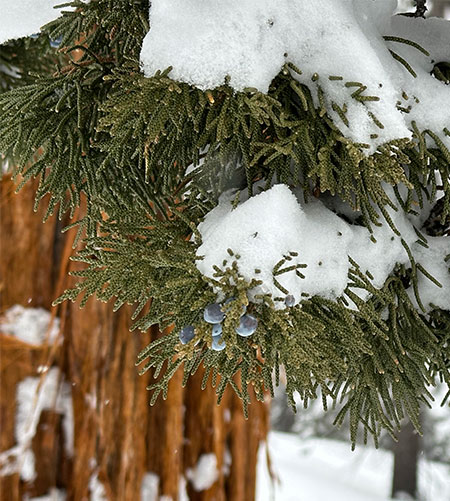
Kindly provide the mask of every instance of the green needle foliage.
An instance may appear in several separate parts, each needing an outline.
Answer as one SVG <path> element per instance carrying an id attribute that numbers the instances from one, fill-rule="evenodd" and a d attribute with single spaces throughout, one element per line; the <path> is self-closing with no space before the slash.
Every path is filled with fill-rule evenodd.
<path id="1" fill-rule="evenodd" d="M 0 150 L 23 184 L 33 177 L 41 179 L 35 201 L 46 199 L 48 213 L 73 214 L 84 197 L 88 211 L 75 224 L 84 247 L 74 258 L 84 264 L 76 286 L 56 301 L 75 300 L 81 293 L 83 305 L 92 296 L 103 301 L 113 301 L 115 310 L 126 304 L 134 305 L 134 329 L 145 331 L 157 323 L 164 333 L 138 356 L 142 372 L 153 371 L 152 402 L 168 393 L 168 383 L 177 369 L 184 370 L 184 382 L 202 366 L 205 370 L 204 385 L 211 374 L 220 401 L 228 385 L 242 398 L 245 410 L 250 402 L 249 385 L 260 400 L 279 383 L 280 367 L 285 369 L 289 399 L 295 408 L 293 393 L 297 391 L 306 404 L 320 393 L 342 407 L 335 422 L 340 425 L 349 413 L 352 444 L 360 430 L 377 438 L 383 427 L 393 434 L 406 414 L 419 429 L 419 407 L 432 399 L 428 389 L 438 378 L 450 384 L 449 360 L 450 312 L 437 309 L 425 314 L 416 290 L 416 307 L 406 291 L 425 270 L 411 260 L 410 267 L 397 266 L 382 288 L 377 288 L 352 259 L 348 287 L 338 302 L 310 296 L 293 308 L 274 309 L 276 298 L 261 296 L 258 303 L 249 303 L 248 293 L 258 282 L 249 283 L 239 274 L 238 259 L 230 249 L 230 261 L 211 278 L 203 276 L 196 267 L 200 242 L 197 226 L 216 204 L 221 193 L 230 188 L 255 193 L 255 182 L 270 187 L 274 181 L 302 188 L 306 199 L 333 194 L 360 213 L 358 223 L 372 229 L 382 214 L 397 233 L 385 207 L 391 206 L 412 214 L 441 197 L 425 227 L 430 235 L 449 235 L 450 195 L 450 153 L 434 131 L 414 129 L 413 140 L 400 139 L 381 146 L 371 156 L 364 153 L 368 145 L 353 143 L 341 134 L 326 112 L 320 79 L 343 80 L 339 75 L 315 75 L 311 89 L 295 80 L 301 70 L 288 62 L 265 94 L 252 89 L 236 93 L 228 85 L 206 92 L 171 79 L 169 68 L 145 79 L 139 69 L 139 50 L 148 29 L 149 2 L 138 0 L 95 0 L 66 4 L 76 7 L 45 27 L 37 40 L 23 40 L 0 47 Z M 203 309 L 219 297 L 232 299 L 223 325 L 224 352 L 212 351 L 210 327 L 203 319 Z M 251 339 L 235 335 L 243 305 L 260 321 Z M 379 98 L 368 95 L 362 82 L 342 82 L 354 91 L 352 97 L 363 104 Z M 179 331 L 187 325 L 195 326 L 195 339 L 186 345 L 179 343 Z M 448 84 L 448 63 L 435 64 L 434 76 Z M 287 271 L 302 273 L 290 268 L 288 255 L 274 268 L 274 278 Z M 48 48 L 48 38 L 63 37 L 60 50 Z M 421 49 L 416 43 L 391 36 L 385 39 Z M 383 189 L 386 183 L 393 186 L 397 197 L 392 201 Z M 372 294 L 364 303 L 355 292 L 363 288 Z M 345 124 L 346 109 L 332 105 Z M 30 66 L 31 47 L 41 55 Z M 401 184 L 409 194 L 404 201 L 398 193 Z M 392 57 L 408 68 L 409 64 L 392 51 Z M 375 124 L 382 130 L 382 117 L 371 116 Z M 352 300 L 357 309 L 348 308 Z"/>

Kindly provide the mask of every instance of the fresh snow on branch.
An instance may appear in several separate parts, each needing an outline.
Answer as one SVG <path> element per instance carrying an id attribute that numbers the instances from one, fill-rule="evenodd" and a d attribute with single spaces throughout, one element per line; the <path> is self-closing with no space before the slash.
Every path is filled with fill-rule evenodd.
<path id="1" fill-rule="evenodd" d="M 349 224 L 318 200 L 304 204 L 300 190 L 295 194 L 285 185 L 280 184 L 247 200 L 243 200 L 234 210 L 231 203 L 235 196 L 235 192 L 229 191 L 222 195 L 217 207 L 212 210 L 198 227 L 203 240 L 197 254 L 205 258 L 197 261 L 197 268 L 205 275 L 211 277 L 215 274 L 213 266 L 225 269 L 234 258 L 227 253 L 228 248 L 238 255 L 237 264 L 241 275 L 249 281 L 253 279 L 261 280 L 262 284 L 251 291 L 252 298 L 257 294 L 271 294 L 274 298 L 284 296 L 274 281 L 274 268 L 279 261 L 293 252 L 299 254 L 286 263 L 285 267 L 297 264 L 306 264 L 306 268 L 300 269 L 305 278 L 298 277 L 293 270 L 276 276 L 277 280 L 295 299 L 297 303 L 306 297 L 317 295 L 334 300 L 343 295 L 348 283 L 348 272 L 351 267 L 349 256 L 357 263 L 363 273 L 369 272 L 373 276 L 372 283 L 376 288 L 381 288 L 397 263 L 409 265 L 410 259 L 401 240 L 406 241 L 417 261 L 441 283 L 441 288 L 424 276 L 419 277 L 420 296 L 425 307 L 430 307 L 430 303 L 444 309 L 450 309 L 450 276 L 447 265 L 444 260 L 450 249 L 448 237 L 427 237 L 428 249 L 417 243 L 418 237 L 411 222 L 403 211 L 387 210 L 401 237 L 396 235 L 384 220 L 380 226 L 374 226 L 372 239 L 369 230 L 362 226 Z M 364 288 L 353 291 L 365 300 L 370 295 Z M 386 186 L 387 193 L 395 200 L 392 188 Z M 284 308 L 284 303 L 279 301 L 277 307 Z"/>
<path id="2" fill-rule="evenodd" d="M 150 77 L 157 71 L 172 67 L 171 75 L 174 79 L 192 84 L 204 90 L 214 88 L 227 82 L 238 91 L 251 88 L 267 93 L 272 80 L 282 69 L 286 62 L 294 63 L 302 71 L 301 75 L 291 71 L 297 80 L 310 88 L 318 106 L 319 86 L 324 92 L 326 110 L 344 135 L 355 142 L 369 145 L 366 153 L 373 153 L 379 145 L 394 139 L 411 137 L 414 121 L 420 130 L 433 129 L 446 144 L 450 142 L 442 130 L 449 125 L 447 111 L 450 107 L 450 93 L 445 85 L 429 75 L 435 63 L 450 60 L 450 26 L 447 21 L 439 19 L 418 19 L 393 15 L 397 5 L 396 0 L 304 0 L 294 2 L 287 0 L 153 0 L 150 9 L 150 30 L 143 42 L 141 61 L 145 75 Z M 408 45 L 397 40 L 384 40 L 385 36 L 409 39 L 424 48 Z M 402 63 L 401 59 L 407 61 L 415 75 Z"/>

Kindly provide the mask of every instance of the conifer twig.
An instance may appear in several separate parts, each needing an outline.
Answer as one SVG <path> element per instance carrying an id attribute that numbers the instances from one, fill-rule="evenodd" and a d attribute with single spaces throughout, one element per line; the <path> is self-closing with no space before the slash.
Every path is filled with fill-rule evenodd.
<path id="1" fill-rule="evenodd" d="M 427 11 L 428 10 L 426 6 L 426 0 L 416 0 L 416 10 L 414 14 L 414 17 L 425 17 L 425 14 Z"/>

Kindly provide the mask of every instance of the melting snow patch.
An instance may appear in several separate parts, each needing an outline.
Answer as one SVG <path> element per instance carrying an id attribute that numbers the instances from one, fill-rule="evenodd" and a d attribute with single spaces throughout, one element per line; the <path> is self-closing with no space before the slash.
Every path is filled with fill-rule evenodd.
<path id="1" fill-rule="evenodd" d="M 201 455 L 195 468 L 189 468 L 186 472 L 186 478 L 192 483 L 194 490 L 199 491 L 207 490 L 215 483 L 219 476 L 219 473 L 217 469 L 217 459 L 214 453 Z"/>

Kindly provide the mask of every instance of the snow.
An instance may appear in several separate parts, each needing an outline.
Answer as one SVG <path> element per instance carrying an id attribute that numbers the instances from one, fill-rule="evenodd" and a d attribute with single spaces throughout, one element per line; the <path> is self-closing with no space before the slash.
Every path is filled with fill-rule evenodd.
<path id="1" fill-rule="evenodd" d="M 447 21 L 435 19 L 419 20 L 402 16 L 393 16 L 397 6 L 396 0 L 305 0 L 298 2 L 283 0 L 153 0 L 150 9 L 150 30 L 144 40 L 141 55 L 141 63 L 145 76 L 152 77 L 156 71 L 172 67 L 171 77 L 206 90 L 222 85 L 227 81 L 237 92 L 249 88 L 267 92 L 273 79 L 288 61 L 300 68 L 302 74 L 292 73 L 296 79 L 310 88 L 318 106 L 318 87 L 324 91 L 327 112 L 344 135 L 355 142 L 368 144 L 367 153 L 373 153 L 379 145 L 394 139 L 411 137 L 413 120 L 421 130 L 431 128 L 449 146 L 450 142 L 442 130 L 449 125 L 446 110 L 450 105 L 450 93 L 447 86 L 430 75 L 434 61 L 448 61 L 449 25 Z M 410 39 L 422 45 L 430 55 L 402 43 L 384 40 L 382 36 L 396 36 Z M 359 87 L 345 84 L 359 82 L 366 87 L 361 96 L 373 96 L 375 100 L 361 102 L 351 96 Z M 417 74 L 416 78 L 389 53 L 393 50 L 407 60 Z M 333 108 L 333 103 L 347 110 L 347 125 Z M 380 128 L 371 114 L 375 115 L 385 127 Z M 409 113 L 399 109 L 411 106 Z M 319 75 L 319 79 L 313 82 L 313 75 Z"/>
<path id="2" fill-rule="evenodd" d="M 141 487 L 141 501 L 158 501 L 159 478 L 156 474 L 152 472 L 147 472 L 143 477 Z"/>
<path id="3" fill-rule="evenodd" d="M 49 493 L 50 494 L 42 496 L 30 498 L 29 497 L 28 501 L 65 501 L 66 499 L 66 494 L 64 490 L 56 489 L 57 488 L 52 488 Z"/>
<path id="4" fill-rule="evenodd" d="M 39 32 L 41 27 L 52 21 L 60 16 L 61 12 L 60 8 L 56 9 L 55 7 L 64 3 L 59 0 L 0 0 L 0 11 L 1 15 L 0 22 L 0 45 L 10 40 L 25 37 Z"/>
<path id="5" fill-rule="evenodd" d="M 66 382 L 60 382 L 61 374 L 58 368 L 52 367 L 44 377 L 40 378 L 26 378 L 17 386 L 17 400 L 18 404 L 15 433 L 15 437 L 18 443 L 22 442 L 31 441 L 35 433 L 42 409 L 51 410 L 64 416 L 63 423 L 65 442 L 65 450 L 69 455 L 73 455 L 73 411 L 70 385 Z"/>
<path id="6" fill-rule="evenodd" d="M 98 478 L 98 472 L 92 474 L 89 481 L 90 501 L 108 501 L 105 488 Z"/>
<path id="7" fill-rule="evenodd" d="M 20 305 L 14 305 L 6 311 L 1 321 L 0 328 L 1 332 L 17 338 L 26 343 L 34 345 L 41 345 L 47 341 L 52 344 L 57 338 L 59 331 L 59 320 L 57 317 L 52 321 L 50 312 L 42 308 L 27 308 Z"/>
<path id="8" fill-rule="evenodd" d="M 429 248 L 428 250 L 418 245 L 415 249 L 415 260 L 419 263 L 434 277 L 441 283 L 442 288 L 439 288 L 424 275 L 419 274 L 418 285 L 420 293 L 420 297 L 425 306 L 433 305 L 441 309 L 450 310 L 450 274 L 449 265 L 445 261 L 446 256 L 450 254 L 450 237 L 427 237 Z"/>
<path id="9" fill-rule="evenodd" d="M 257 488 L 256 501 L 268 501 L 274 498 L 281 501 L 389 501 L 392 476 L 393 457 L 391 452 L 360 446 L 352 453 L 348 443 L 322 439 L 304 439 L 292 434 L 271 431 L 268 438 L 268 446 L 274 472 L 278 479 L 273 486 L 266 464 L 266 444 L 260 447 L 257 475 Z M 421 459 L 419 463 L 419 491 L 424 494 L 423 500 L 450 500 L 450 466 Z"/>
<path id="10" fill-rule="evenodd" d="M 307 295 L 312 296 L 317 295 L 334 300 L 343 295 L 348 283 L 349 257 L 356 261 L 363 273 L 369 272 L 373 275 L 372 284 L 379 289 L 393 270 L 396 263 L 409 265 L 409 257 L 400 239 L 404 239 L 419 262 L 442 284 L 442 289 L 424 276 L 419 276 L 419 288 L 423 303 L 428 307 L 432 303 L 444 309 L 450 309 L 450 276 L 444 258 L 450 251 L 450 239 L 446 237 L 428 237 L 429 250 L 416 243 L 418 239 L 412 223 L 402 210 L 386 209 L 402 236 L 397 236 L 385 221 L 373 229 L 374 242 L 366 227 L 349 224 L 318 200 L 314 200 L 307 204 L 302 201 L 300 193 L 295 194 L 285 185 L 279 184 L 266 191 L 245 200 L 244 194 L 239 205 L 233 210 L 231 203 L 236 193 L 230 190 L 221 196 L 218 206 L 212 210 L 198 227 L 203 240 L 196 254 L 204 258 L 197 261 L 197 267 L 202 274 L 213 278 L 215 265 L 224 270 L 232 264 L 227 249 L 240 256 L 236 263 L 241 274 L 248 281 L 256 279 L 263 283 L 250 291 L 249 298 L 253 300 L 256 294 L 271 294 L 273 298 L 285 296 L 274 282 L 274 269 L 283 257 L 296 252 L 280 269 L 297 264 L 307 264 L 300 271 L 305 278 L 298 277 L 294 270 L 279 275 L 275 278 L 299 303 Z M 364 289 L 352 289 L 364 300 L 370 294 Z M 394 201 L 392 188 L 386 186 L 387 192 Z M 279 301 L 275 304 L 279 308 L 285 307 L 283 302 Z"/>
<path id="11" fill-rule="evenodd" d="M 207 490 L 215 483 L 219 476 L 219 473 L 217 469 L 217 459 L 214 453 L 202 454 L 199 458 L 196 466 L 187 470 L 186 473 L 186 478 L 192 483 L 194 490 L 199 491 Z"/>
<path id="12" fill-rule="evenodd" d="M 189 498 L 187 492 L 187 483 L 186 478 L 182 475 L 181 474 L 179 481 L 179 486 L 178 501 L 189 501 Z M 145 501 L 144 499 L 141 501 Z M 162 499 L 159 500 L 162 501 Z"/>
<path id="13" fill-rule="evenodd" d="M 32 440 L 36 433 L 41 413 L 45 409 L 52 410 L 63 415 L 63 426 L 65 442 L 65 450 L 68 455 L 73 455 L 73 411 L 70 385 L 66 382 L 60 382 L 61 374 L 59 368 L 53 367 L 44 375 L 40 378 L 30 377 L 26 378 L 18 384 L 16 397 L 17 403 L 17 412 L 15 426 L 15 437 L 17 445 L 6 451 L 0 453 L 1 474 L 7 474 L 19 472 L 22 479 L 26 481 L 33 481 L 36 475 L 35 468 L 35 459 L 31 447 Z"/>

